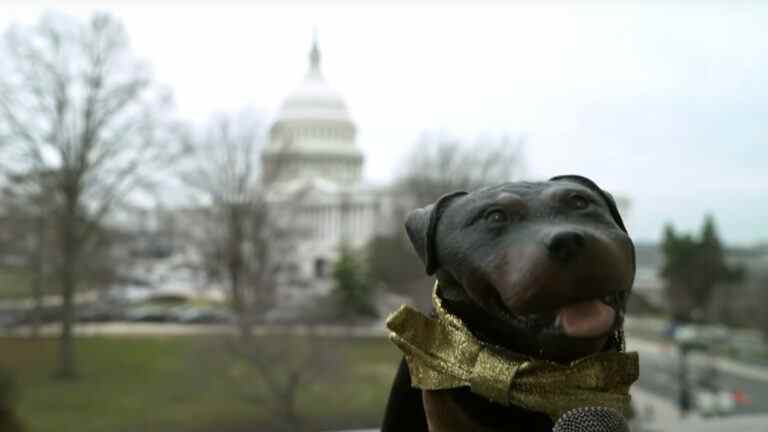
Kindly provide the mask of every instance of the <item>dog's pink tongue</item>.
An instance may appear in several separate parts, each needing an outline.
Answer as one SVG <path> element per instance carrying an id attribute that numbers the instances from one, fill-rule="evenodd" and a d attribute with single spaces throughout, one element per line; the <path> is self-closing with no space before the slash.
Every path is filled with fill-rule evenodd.
<path id="1" fill-rule="evenodd" d="M 594 337 L 606 334 L 613 324 L 615 319 L 615 312 L 613 308 L 598 300 L 592 300 L 568 305 L 561 308 L 558 315 L 561 324 L 566 335 L 574 337 Z"/>

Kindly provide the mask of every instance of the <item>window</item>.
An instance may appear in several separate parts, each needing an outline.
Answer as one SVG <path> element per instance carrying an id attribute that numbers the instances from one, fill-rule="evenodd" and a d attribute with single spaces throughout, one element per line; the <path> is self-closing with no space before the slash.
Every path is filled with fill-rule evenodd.
<path id="1" fill-rule="evenodd" d="M 326 277 L 327 269 L 327 263 L 325 259 L 321 258 L 316 258 L 314 264 L 314 271 L 315 277 L 320 278 L 324 278 Z"/>

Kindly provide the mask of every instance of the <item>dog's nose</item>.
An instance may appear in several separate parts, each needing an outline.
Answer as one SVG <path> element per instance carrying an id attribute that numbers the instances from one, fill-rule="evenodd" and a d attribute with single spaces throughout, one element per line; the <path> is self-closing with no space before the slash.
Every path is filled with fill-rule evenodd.
<path id="1" fill-rule="evenodd" d="M 574 231 L 563 231 L 552 236 L 548 245 L 548 251 L 551 258 L 563 262 L 568 262 L 578 255 L 586 243 L 584 234 Z"/>

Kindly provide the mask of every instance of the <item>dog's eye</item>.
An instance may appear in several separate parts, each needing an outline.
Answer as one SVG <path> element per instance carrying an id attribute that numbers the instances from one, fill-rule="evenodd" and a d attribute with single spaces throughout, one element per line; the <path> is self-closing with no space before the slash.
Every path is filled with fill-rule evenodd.
<path id="1" fill-rule="evenodd" d="M 587 208 L 590 204 L 590 200 L 582 195 L 575 193 L 568 196 L 568 203 L 571 208 L 578 210 L 582 210 Z"/>
<path id="2" fill-rule="evenodd" d="M 494 223 L 503 223 L 509 221 L 509 217 L 506 212 L 499 209 L 495 209 L 485 213 L 484 218 L 486 221 Z"/>

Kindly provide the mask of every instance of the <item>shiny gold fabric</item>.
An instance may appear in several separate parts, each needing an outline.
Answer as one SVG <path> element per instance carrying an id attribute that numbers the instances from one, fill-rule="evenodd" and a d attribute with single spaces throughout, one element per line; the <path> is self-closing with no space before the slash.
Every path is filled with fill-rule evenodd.
<path id="1" fill-rule="evenodd" d="M 628 415 L 630 399 L 628 388 L 638 377 L 638 353 L 602 352 L 564 365 L 508 352 L 480 341 L 468 330 L 460 319 L 444 310 L 436 288 L 432 296 L 438 318 L 432 319 L 407 306 L 403 306 L 388 318 L 387 326 L 391 331 L 390 338 L 402 351 L 408 364 L 413 385 L 419 389 L 430 390 L 470 387 L 472 392 L 503 405 L 515 405 L 534 411 L 545 413 L 555 420 L 570 409 L 589 406 L 611 407 Z"/>

